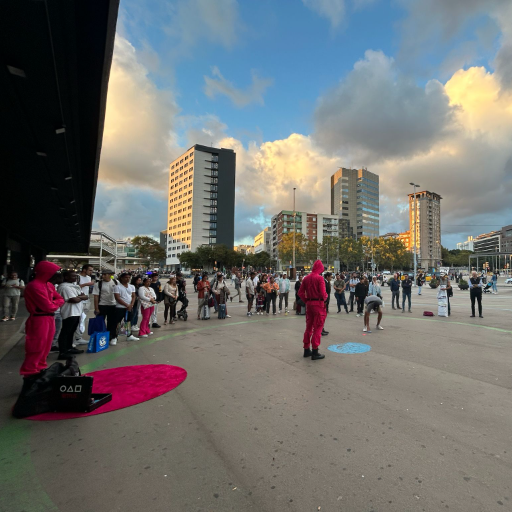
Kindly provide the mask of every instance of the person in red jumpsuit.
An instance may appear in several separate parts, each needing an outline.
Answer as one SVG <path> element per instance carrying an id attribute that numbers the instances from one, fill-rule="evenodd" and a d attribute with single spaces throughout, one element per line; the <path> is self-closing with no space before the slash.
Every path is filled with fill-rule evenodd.
<path id="1" fill-rule="evenodd" d="M 302 283 L 298 292 L 298 296 L 306 303 L 306 327 L 303 340 L 304 352 L 304 357 L 311 356 L 312 360 L 322 359 L 326 356 L 319 353 L 319 348 L 326 315 L 325 301 L 327 297 L 326 289 L 324 280 L 321 275 L 324 270 L 324 266 L 320 260 L 316 260 L 314 264 L 311 273 L 303 279 Z M 312 345 L 312 351 L 309 349 Z"/>
<path id="2" fill-rule="evenodd" d="M 26 308 L 30 314 L 25 327 L 26 340 L 25 345 L 25 358 L 20 370 L 20 374 L 27 378 L 38 374 L 47 367 L 46 360 L 51 348 L 52 342 L 55 332 L 54 312 L 65 303 L 64 299 L 57 293 L 54 285 L 49 281 L 60 269 L 59 265 L 46 261 L 41 261 L 36 265 L 34 270 L 36 275 L 35 279 L 26 285 L 24 296 Z"/>

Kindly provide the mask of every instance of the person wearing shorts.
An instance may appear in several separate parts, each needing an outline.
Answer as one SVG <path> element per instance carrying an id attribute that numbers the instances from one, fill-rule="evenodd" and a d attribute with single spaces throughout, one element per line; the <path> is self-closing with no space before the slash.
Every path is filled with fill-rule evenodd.
<path id="1" fill-rule="evenodd" d="M 377 295 L 371 295 L 365 298 L 364 301 L 365 308 L 364 315 L 364 325 L 363 332 L 371 332 L 369 323 L 370 321 L 370 315 L 371 311 L 376 311 L 378 314 L 377 322 L 377 326 L 376 326 L 378 330 L 383 330 L 383 327 L 381 326 L 382 312 L 382 301 Z"/>

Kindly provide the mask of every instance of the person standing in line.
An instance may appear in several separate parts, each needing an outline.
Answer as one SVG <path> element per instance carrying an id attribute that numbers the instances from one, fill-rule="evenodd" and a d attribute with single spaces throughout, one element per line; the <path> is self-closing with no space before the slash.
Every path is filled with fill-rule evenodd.
<path id="1" fill-rule="evenodd" d="M 402 282 L 402 313 L 405 313 L 405 302 L 407 297 L 408 303 L 408 312 L 411 313 L 411 301 L 412 285 L 412 281 L 409 275 L 407 273 L 405 277 L 405 278 Z"/>
<path id="2" fill-rule="evenodd" d="M 417 277 L 416 283 L 418 287 L 418 295 L 422 295 L 422 288 L 424 280 L 424 277 L 422 272 L 420 272 Z"/>
<path id="3" fill-rule="evenodd" d="M 230 301 L 232 302 L 234 298 L 238 296 L 239 298 L 239 303 L 245 302 L 241 299 L 241 277 L 239 272 L 236 272 L 232 274 L 232 281 L 234 281 L 234 284 L 236 293 L 232 296 L 230 296 Z"/>
<path id="4" fill-rule="evenodd" d="M 359 282 L 359 278 L 358 280 L 357 275 L 354 271 L 351 276 L 351 278 L 349 282 L 350 292 L 349 298 L 350 306 L 350 312 L 353 312 L 355 296 L 355 290 L 356 286 Z"/>
<path id="5" fill-rule="evenodd" d="M 328 297 L 325 288 L 325 281 L 321 275 L 324 270 L 324 266 L 319 259 L 313 265 L 311 273 L 303 279 L 300 287 L 298 291 L 298 296 L 306 305 L 306 326 L 303 338 L 304 357 L 311 356 L 312 360 L 319 360 L 325 358 L 325 355 L 319 353 L 319 347 L 326 317 L 325 301 Z"/>
<path id="6" fill-rule="evenodd" d="M 135 302 L 133 307 L 131 323 L 131 327 L 132 331 L 138 331 L 139 327 L 137 326 L 139 317 L 140 302 L 138 296 L 138 291 L 142 284 L 142 279 L 140 275 L 136 275 L 132 277 L 130 284 L 135 287 Z"/>
<path id="7" fill-rule="evenodd" d="M 207 307 L 209 312 L 209 305 L 208 305 L 210 289 L 210 284 L 208 280 L 208 274 L 204 273 L 201 281 L 197 284 L 198 300 L 198 308 L 197 312 L 198 316 L 198 320 L 201 319 L 201 314 L 203 307 Z M 177 294 L 177 287 L 176 292 Z M 165 294 L 165 288 L 164 291 Z"/>
<path id="8" fill-rule="evenodd" d="M 231 318 L 231 316 L 227 314 L 227 299 L 229 296 L 230 292 L 228 287 L 224 280 L 224 276 L 219 272 L 217 275 L 217 282 L 215 283 L 215 287 L 212 287 L 212 291 L 215 295 L 218 306 L 223 304 L 226 305 L 226 318 Z"/>
<path id="9" fill-rule="evenodd" d="M 454 296 L 453 295 L 453 289 L 451 285 L 450 279 L 445 275 L 447 274 L 441 274 L 439 288 L 441 289 L 444 287 L 446 290 L 447 302 L 448 316 L 452 315 L 451 314 L 450 297 Z"/>
<path id="10" fill-rule="evenodd" d="M 89 300 L 89 296 L 85 294 L 77 283 L 77 274 L 73 271 L 65 271 L 63 274 L 63 282 L 58 288 L 58 293 L 65 301 L 61 307 L 62 325 L 61 331 L 58 340 L 59 351 L 58 360 L 65 360 L 70 356 L 83 353 L 84 350 L 73 348 L 74 336 L 81 318 L 83 310 L 83 302 Z"/>
<path id="11" fill-rule="evenodd" d="M 364 304 L 364 300 L 368 294 L 368 283 L 367 279 L 363 276 L 361 280 L 356 284 L 354 293 L 357 305 L 357 317 L 363 316 Z"/>
<path id="12" fill-rule="evenodd" d="M 492 279 L 492 286 L 493 294 L 498 294 L 497 285 L 498 276 L 496 272 L 494 272 L 491 279 Z"/>
<path id="13" fill-rule="evenodd" d="M 483 319 L 482 312 L 482 291 L 483 285 L 482 278 L 478 276 L 477 272 L 473 271 L 469 280 L 469 284 L 471 304 L 472 313 L 471 318 L 475 318 L 475 301 L 479 302 L 478 303 L 479 317 Z"/>
<path id="14" fill-rule="evenodd" d="M 126 341 L 136 341 L 140 340 L 131 333 L 131 320 L 133 308 L 135 301 L 135 287 L 129 283 L 130 279 L 130 275 L 124 271 L 119 277 L 119 284 L 114 287 L 114 295 L 116 302 L 116 323 L 118 327 L 121 321 L 125 320 L 126 337 Z"/>
<path id="15" fill-rule="evenodd" d="M 89 299 L 90 287 L 96 283 L 91 277 L 93 271 L 93 267 L 88 264 L 83 265 L 79 274 L 77 278 L 77 283 L 81 290 L 83 294 L 87 296 L 86 300 L 82 301 L 82 306 L 83 308 L 82 313 L 87 316 L 90 309 L 90 301 Z M 82 332 L 80 332 L 80 321 L 74 336 L 74 345 L 88 345 L 88 340 L 82 338 Z M 85 319 L 84 324 L 85 326 Z"/>
<path id="16" fill-rule="evenodd" d="M 176 315 L 176 307 L 178 296 L 178 288 L 176 282 L 176 278 L 173 276 L 171 276 L 168 281 L 163 287 L 164 307 L 164 326 L 167 325 L 167 319 L 169 313 L 169 322 L 171 325 L 175 323 L 174 319 Z M 195 288 L 198 292 L 201 281 L 195 285 Z"/>
<path id="17" fill-rule="evenodd" d="M 117 341 L 117 324 L 116 301 L 114 295 L 114 287 L 119 284 L 118 281 L 112 278 L 113 273 L 105 269 L 102 273 L 101 280 L 95 284 L 93 289 L 94 311 L 95 315 L 100 315 L 105 318 L 107 329 L 110 334 L 110 344 L 116 345 Z"/>
<path id="18" fill-rule="evenodd" d="M 266 302 L 266 315 L 269 316 L 270 312 L 270 305 L 272 302 L 272 309 L 273 315 L 276 315 L 276 305 L 277 295 L 279 292 L 279 286 L 277 282 L 275 282 L 274 277 L 270 276 L 269 281 L 263 284 L 263 289 L 265 290 Z"/>
<path id="19" fill-rule="evenodd" d="M 156 299 L 156 295 L 153 289 L 150 285 L 152 280 L 148 277 L 144 277 L 142 283 L 142 285 L 139 289 L 138 294 L 141 306 L 142 319 L 139 332 L 141 338 L 146 338 L 154 333 L 150 329 L 150 320 L 153 313 L 153 309 L 157 303 Z"/>
<path id="20" fill-rule="evenodd" d="M 25 324 L 25 357 L 19 372 L 25 379 L 24 383 L 30 383 L 31 378 L 38 375 L 41 371 L 47 368 L 46 360 L 50 351 L 55 331 L 54 313 L 64 304 L 64 300 L 57 292 L 51 280 L 60 269 L 59 265 L 46 261 L 41 261 L 34 267 L 35 279 L 27 284 L 24 295 L 26 308 L 30 315 Z"/>
<path id="21" fill-rule="evenodd" d="M 159 277 L 157 273 L 151 273 L 151 282 L 150 287 L 154 290 L 157 302 L 154 307 L 151 319 L 151 328 L 162 328 L 157 322 L 158 308 L 159 301 L 160 303 L 162 299 L 162 287 L 158 277 Z"/>
<path id="22" fill-rule="evenodd" d="M 371 333 L 369 322 L 370 322 L 370 315 L 373 311 L 378 313 L 377 322 L 377 326 L 376 326 L 378 330 L 385 330 L 381 325 L 382 314 L 382 299 L 375 295 L 371 295 L 366 297 L 364 301 L 365 306 L 364 319 L 364 325 L 363 332 Z"/>
<path id="23" fill-rule="evenodd" d="M 336 278 L 333 285 L 335 292 L 334 294 L 337 301 L 337 306 L 338 310 L 337 313 L 341 313 L 341 306 L 343 306 L 347 315 L 349 312 L 345 296 L 345 289 L 346 285 L 344 275 L 336 274 Z"/>
<path id="24" fill-rule="evenodd" d="M 18 278 L 18 274 L 15 272 L 10 272 L 8 279 L 2 280 L 1 286 L 3 293 L 3 316 L 2 321 L 15 320 L 18 309 L 19 302 L 21 294 L 21 290 L 25 290 L 25 285 L 23 281 Z"/>
<path id="25" fill-rule="evenodd" d="M 282 311 L 283 300 L 284 298 L 285 308 L 285 315 L 289 314 L 288 313 L 288 305 L 290 286 L 290 281 L 285 272 L 279 280 L 278 285 L 279 283 L 279 315 Z"/>
<path id="26" fill-rule="evenodd" d="M 393 310 L 398 309 L 400 309 L 399 299 L 400 297 L 400 283 L 398 273 L 396 273 L 393 278 L 389 283 L 389 287 L 391 291 L 392 295 L 392 302 L 391 300 Z M 396 309 L 395 306 L 395 298 L 396 300 Z"/>
<path id="27" fill-rule="evenodd" d="M 255 294 L 255 284 L 254 286 L 255 273 L 256 272 L 252 271 L 249 276 L 246 280 L 246 296 L 248 304 L 247 309 L 247 316 L 252 316 L 252 308 L 254 300 Z"/>
<path id="28" fill-rule="evenodd" d="M 194 290 L 196 292 L 198 292 L 197 286 L 200 281 L 201 281 L 201 277 L 200 277 L 199 273 L 196 273 L 193 280 Z"/>

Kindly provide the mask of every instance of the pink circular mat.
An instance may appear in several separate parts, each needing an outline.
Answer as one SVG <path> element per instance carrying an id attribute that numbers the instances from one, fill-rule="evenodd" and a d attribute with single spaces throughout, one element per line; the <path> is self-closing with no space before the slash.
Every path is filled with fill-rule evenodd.
<path id="1" fill-rule="evenodd" d="M 171 365 L 155 364 L 153 365 L 142 365 L 121 367 L 96 371 L 86 374 L 94 377 L 93 386 L 93 393 L 112 393 L 112 400 L 94 411 L 87 413 L 77 413 L 57 412 L 45 413 L 29 417 L 25 419 L 41 421 L 58 420 L 85 417 L 109 412 L 138 404 L 147 401 L 164 394 L 175 388 L 187 378 L 187 372 L 183 368 Z"/>

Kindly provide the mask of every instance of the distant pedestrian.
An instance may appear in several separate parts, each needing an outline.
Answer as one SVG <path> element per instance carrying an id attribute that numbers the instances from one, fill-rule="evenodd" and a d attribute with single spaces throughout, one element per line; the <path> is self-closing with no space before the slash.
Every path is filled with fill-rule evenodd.
<path id="1" fill-rule="evenodd" d="M 157 321 L 158 310 L 159 304 L 163 299 L 162 294 L 162 287 L 161 283 L 159 279 L 158 273 L 151 273 L 151 280 L 150 287 L 154 290 L 157 302 L 155 303 L 151 319 L 151 328 L 161 328 Z"/>
<path id="2" fill-rule="evenodd" d="M 411 313 L 411 302 L 412 284 L 412 280 L 409 275 L 406 274 L 404 279 L 402 281 L 402 313 L 405 313 L 405 303 L 407 298 L 408 304 L 408 312 Z"/>
<path id="3" fill-rule="evenodd" d="M 271 276 L 268 281 L 268 282 L 263 285 L 263 289 L 265 290 L 266 304 L 266 315 L 268 316 L 270 313 L 270 304 L 272 304 L 272 311 L 273 315 L 276 315 L 276 304 L 277 296 L 279 292 L 279 285 L 275 280 L 273 276 Z"/>
<path id="4" fill-rule="evenodd" d="M 389 287 L 391 291 L 392 295 L 392 308 L 393 310 L 398 309 L 400 309 L 399 299 L 400 297 L 400 283 L 398 273 L 394 275 L 394 276 L 389 282 Z M 395 299 L 396 301 L 396 309 L 395 306 Z"/>
<path id="5" fill-rule="evenodd" d="M 142 284 L 142 279 L 140 275 L 134 275 L 131 280 L 130 284 L 135 288 L 135 300 L 132 313 L 131 326 L 132 331 L 138 331 L 139 329 L 138 325 L 140 305 L 140 301 L 138 295 L 138 291 Z"/>
<path id="6" fill-rule="evenodd" d="M 361 280 L 356 284 L 354 293 L 357 304 L 357 317 L 360 317 L 363 313 L 364 305 L 364 301 L 368 294 L 368 282 L 364 276 L 363 276 Z"/>
<path id="7" fill-rule="evenodd" d="M 372 281 L 369 286 L 368 295 L 375 295 L 382 299 L 381 288 L 381 287 L 376 276 L 372 277 Z"/>
<path id="8" fill-rule="evenodd" d="M 2 280 L 1 286 L 3 293 L 3 316 L 2 321 L 15 320 L 18 309 L 19 302 L 22 290 L 26 289 L 23 280 L 19 279 L 17 272 L 10 272 L 8 279 Z"/>
<path id="9" fill-rule="evenodd" d="M 351 277 L 350 282 L 349 280 L 350 292 L 349 300 L 350 304 L 350 312 L 353 312 L 355 296 L 355 288 L 358 283 L 359 283 L 359 279 L 357 278 L 357 274 L 354 272 Z"/>
<path id="10" fill-rule="evenodd" d="M 252 308 L 254 300 L 255 294 L 255 287 L 254 282 L 255 276 L 255 272 L 251 272 L 249 276 L 247 277 L 246 282 L 246 286 L 245 291 L 246 289 L 247 307 L 247 316 L 252 316 Z"/>
<path id="11" fill-rule="evenodd" d="M 482 278 L 478 276 L 476 271 L 472 271 L 472 276 L 469 280 L 469 284 L 471 304 L 472 313 L 471 318 L 475 318 L 475 301 L 478 302 L 479 317 L 483 319 L 482 312 L 482 289 L 483 285 Z"/>
<path id="12" fill-rule="evenodd" d="M 236 293 L 232 296 L 230 296 L 230 301 L 232 302 L 234 298 L 238 296 L 239 300 L 240 303 L 245 302 L 242 300 L 241 291 L 241 285 L 242 281 L 241 276 L 239 272 L 235 272 L 232 276 L 232 281 L 234 281 L 235 291 Z"/>
<path id="13" fill-rule="evenodd" d="M 377 326 L 376 326 L 378 330 L 383 330 L 383 327 L 381 326 L 382 312 L 382 299 L 375 295 L 371 295 L 364 299 L 365 306 L 364 321 L 364 325 L 363 332 L 371 332 L 369 323 L 370 321 L 370 313 L 375 311 L 378 313 L 377 322 Z"/>
<path id="14" fill-rule="evenodd" d="M 117 324 L 116 301 L 114 295 L 114 287 L 120 283 L 118 281 L 112 278 L 113 273 L 109 271 L 105 270 L 102 273 L 101 280 L 95 284 L 92 292 L 94 303 L 94 312 L 96 316 L 100 315 L 105 318 L 107 329 L 110 334 L 110 343 L 114 345 L 117 343 Z"/>
<path id="15" fill-rule="evenodd" d="M 498 276 L 496 272 L 492 275 L 492 286 L 493 294 L 497 294 L 498 293 L 497 286 Z"/>
<path id="16" fill-rule="evenodd" d="M 135 286 L 131 285 L 130 282 L 131 277 L 129 273 L 124 272 L 119 275 L 119 284 L 114 287 L 114 297 L 116 301 L 116 310 L 118 335 L 120 334 L 120 323 L 124 321 L 126 337 L 126 341 L 137 341 L 140 340 L 131 333 L 131 322 L 133 309 L 136 297 L 135 294 Z M 114 346 L 116 343 L 111 342 Z"/>
<path id="17" fill-rule="evenodd" d="M 336 274 L 336 278 L 333 283 L 333 287 L 335 291 L 334 295 L 336 299 L 337 303 L 337 309 L 338 307 L 337 313 L 341 313 L 341 306 L 343 306 L 347 315 L 349 312 L 345 296 L 345 287 L 346 287 L 344 275 Z"/>
<path id="18" fill-rule="evenodd" d="M 278 285 L 279 283 L 279 313 L 281 314 L 282 310 L 283 300 L 285 307 L 285 314 L 288 315 L 288 303 L 290 287 L 290 281 L 287 276 L 287 274 L 283 274 L 279 280 Z"/>
<path id="19" fill-rule="evenodd" d="M 142 285 L 139 289 L 138 294 L 141 305 L 142 320 L 140 325 L 139 334 L 141 338 L 146 338 L 154 332 L 150 330 L 150 320 L 157 302 L 156 299 L 156 295 L 154 289 L 150 285 L 152 280 L 148 277 L 144 277 L 142 283 Z"/>
<path id="20" fill-rule="evenodd" d="M 326 287 L 327 298 L 325 302 L 326 312 L 327 315 L 329 313 L 329 309 L 331 290 L 331 283 L 332 275 L 329 271 L 324 274 L 325 287 Z"/>
<path id="21" fill-rule="evenodd" d="M 212 291 L 215 295 L 218 306 L 221 305 L 226 305 L 226 318 L 232 318 L 227 313 L 227 299 L 229 296 L 230 292 L 228 287 L 224 280 L 224 276 L 219 272 L 217 275 L 217 282 L 212 287 Z"/>
<path id="22" fill-rule="evenodd" d="M 168 281 L 163 287 L 164 307 L 164 325 L 167 325 L 167 320 L 169 315 L 169 322 L 171 325 L 175 323 L 176 311 L 176 307 L 178 296 L 178 288 L 176 282 L 176 278 L 173 276 L 171 276 Z M 199 287 L 199 284 L 196 286 Z"/>
<path id="23" fill-rule="evenodd" d="M 446 290 L 447 306 L 448 312 L 448 316 L 452 315 L 451 314 L 451 310 L 450 299 L 453 295 L 453 289 L 451 285 L 450 279 L 445 275 L 447 274 L 442 274 L 440 277 L 440 282 L 439 286 L 440 290 Z"/>
<path id="24" fill-rule="evenodd" d="M 203 311 L 203 308 L 207 308 L 208 317 L 203 314 L 205 319 L 209 318 L 209 304 L 210 288 L 210 284 L 208 280 L 208 274 L 204 273 L 201 281 L 197 284 L 198 300 L 198 309 L 197 313 L 198 319 L 201 319 L 201 315 Z M 177 287 L 176 289 L 176 299 L 177 297 Z"/>
<path id="25" fill-rule="evenodd" d="M 418 288 L 418 295 L 422 295 L 422 288 L 424 281 L 424 277 L 422 272 L 418 273 L 416 283 L 416 284 Z"/>

